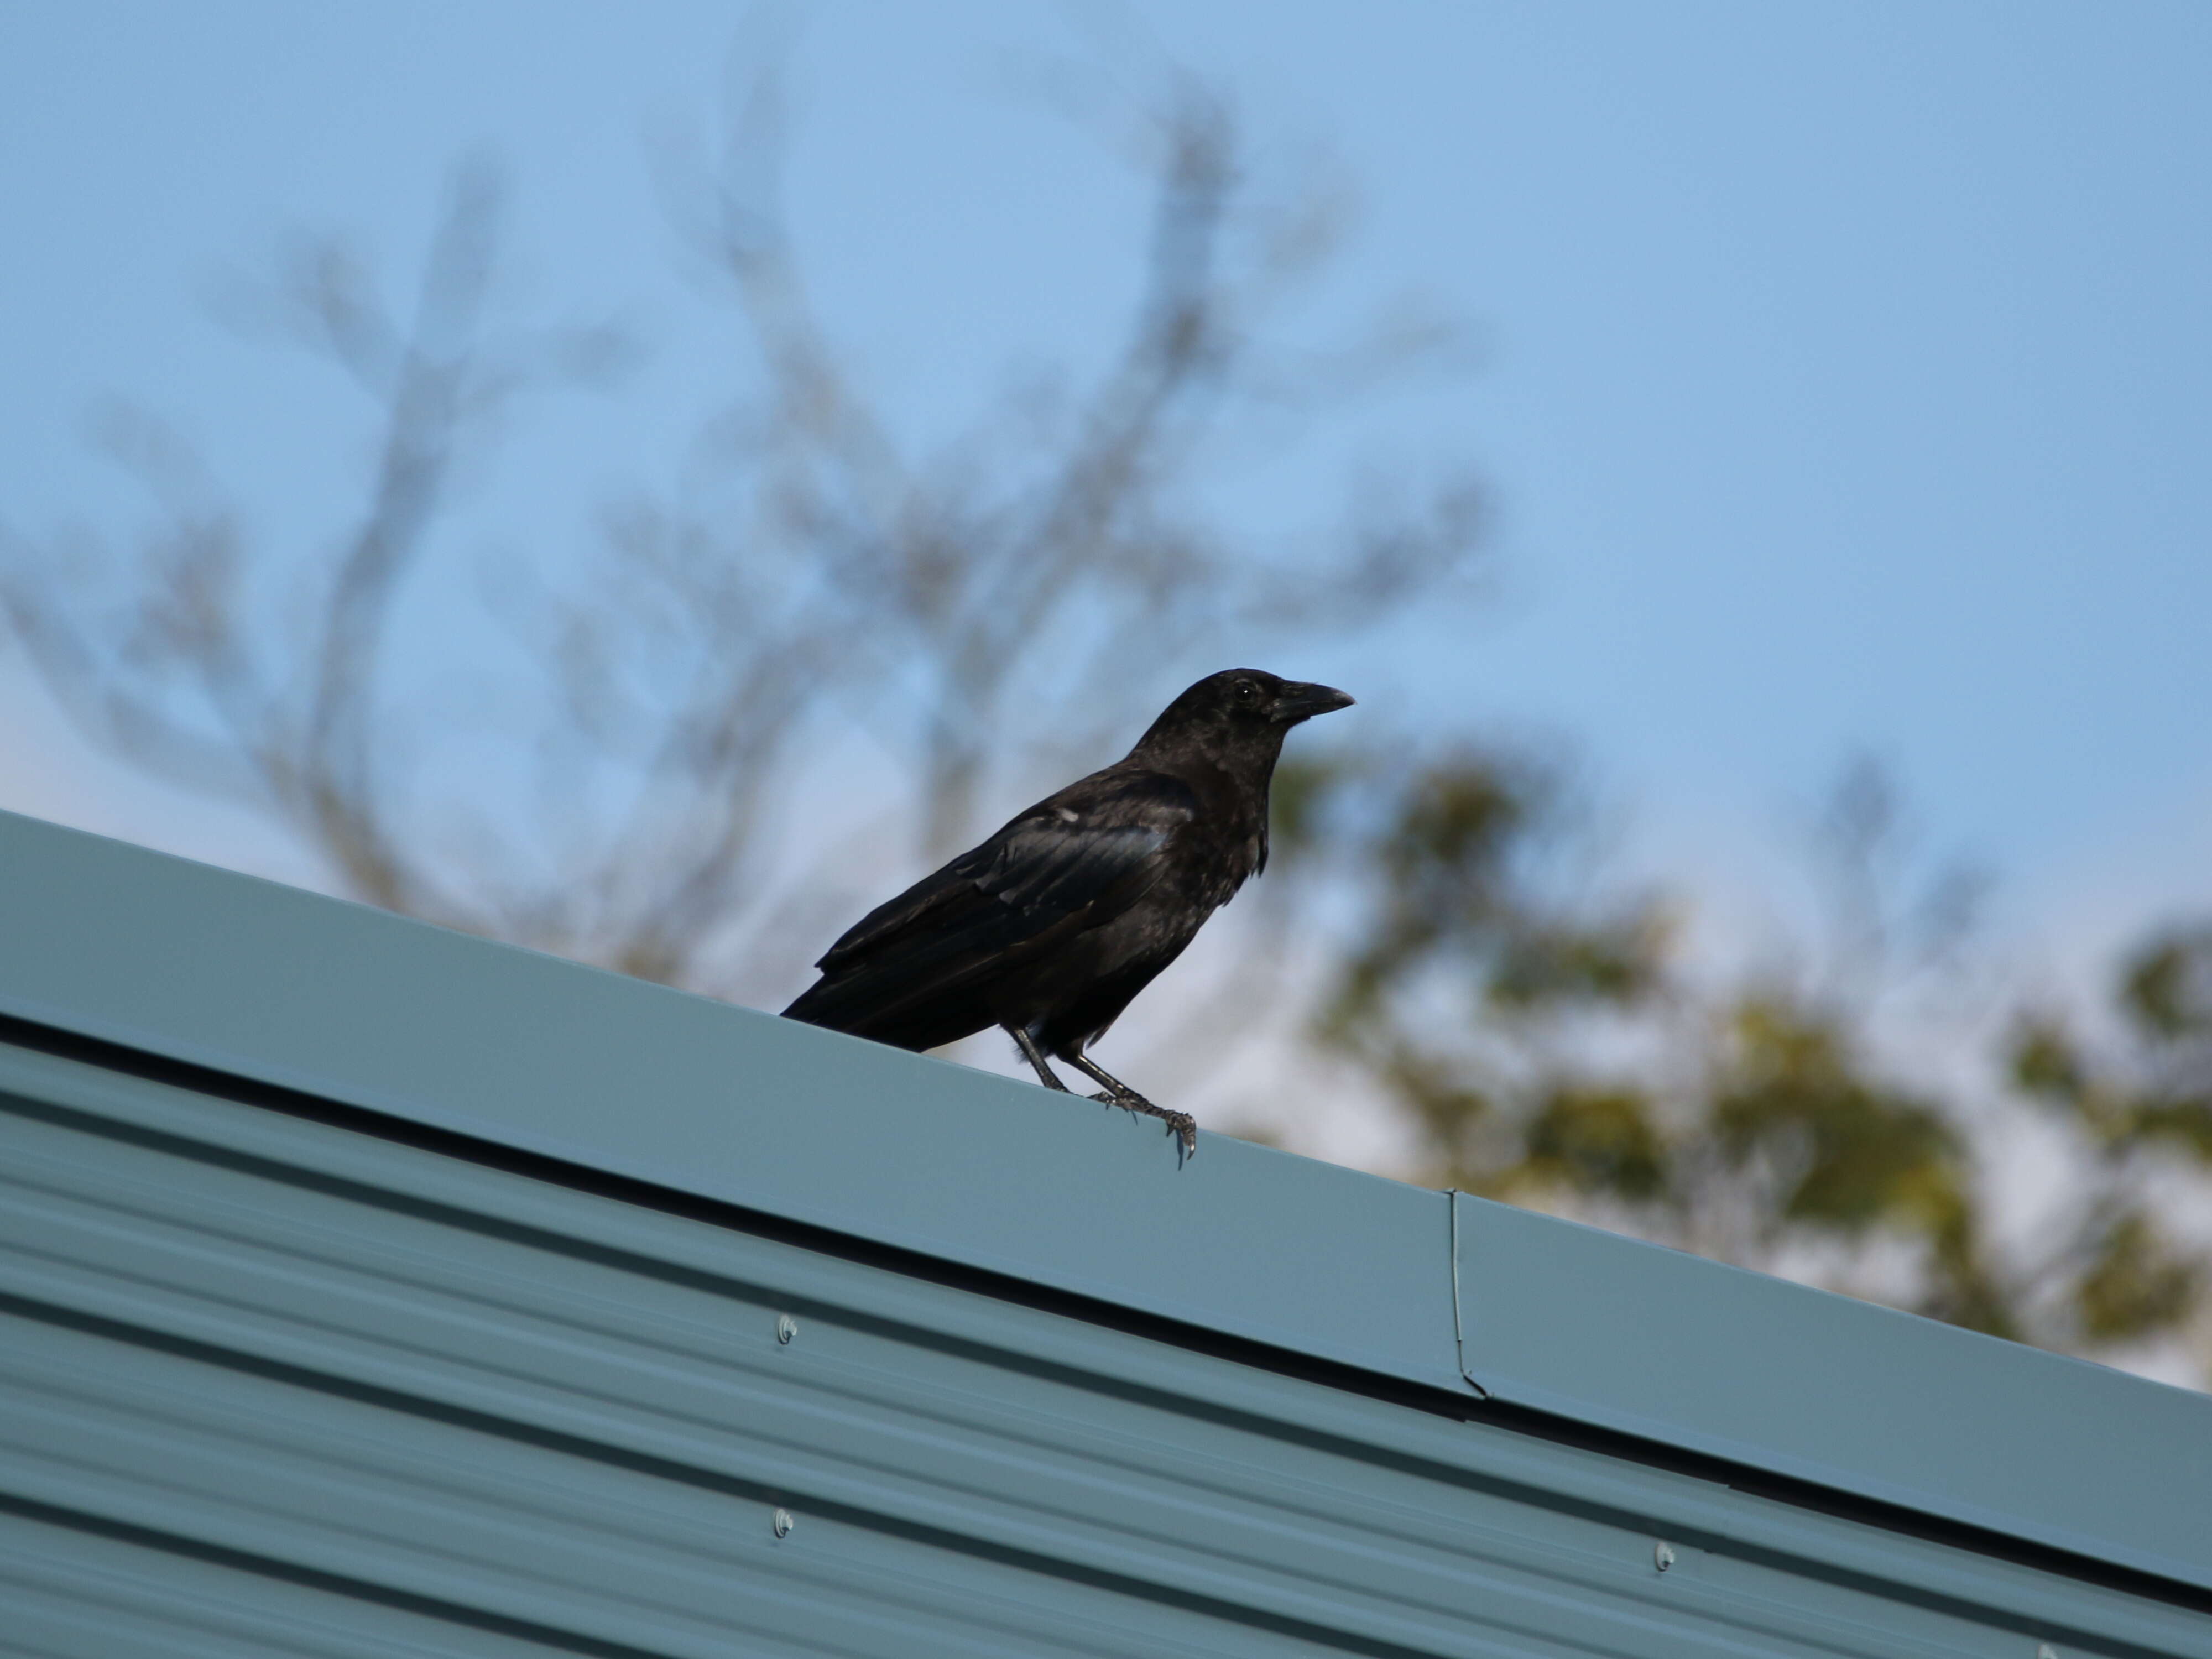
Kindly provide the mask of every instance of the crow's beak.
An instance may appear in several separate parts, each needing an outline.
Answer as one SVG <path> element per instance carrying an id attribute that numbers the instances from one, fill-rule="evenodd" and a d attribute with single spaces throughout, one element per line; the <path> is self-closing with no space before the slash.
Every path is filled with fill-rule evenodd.
<path id="1" fill-rule="evenodd" d="M 1322 684 L 1293 683 L 1285 685 L 1274 702 L 1274 718 L 1280 722 L 1291 725 L 1321 714 L 1353 706 L 1354 699 L 1340 690 Z"/>

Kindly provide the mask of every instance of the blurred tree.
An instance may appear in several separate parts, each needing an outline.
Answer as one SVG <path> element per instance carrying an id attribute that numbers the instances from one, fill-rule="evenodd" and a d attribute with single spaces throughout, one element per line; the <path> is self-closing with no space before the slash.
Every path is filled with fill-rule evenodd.
<path id="1" fill-rule="evenodd" d="M 246 533 L 246 513 L 224 495 L 183 439 L 153 416 L 124 406 L 106 412 L 96 434 L 109 455 L 147 489 L 157 514 L 133 562 L 119 562 L 87 532 L 38 544 L 0 528 L 0 611 L 64 710 L 91 740 L 165 780 L 246 800 L 275 815 L 323 855 L 343 891 L 389 908 L 493 932 L 482 897 L 451 883 L 399 825 L 389 755 L 389 710 L 378 697 L 384 641 L 404 580 L 431 538 L 462 447 L 535 384 L 604 381 L 619 368 L 622 343 L 608 331 L 495 334 L 483 315 L 500 228 L 502 190 L 495 172 L 478 163 L 459 169 L 434 236 L 412 318 L 400 319 L 386 309 L 360 261 L 335 240 L 301 244 L 273 292 L 256 296 L 252 320 L 326 357 L 372 400 L 380 424 L 375 460 L 362 500 L 328 551 L 287 562 L 258 556 Z M 255 584 L 297 581 L 315 597 L 313 621 L 304 627 L 262 621 Z"/>
<path id="2" fill-rule="evenodd" d="M 2043 1339 L 2057 1346 L 2099 1348 L 2187 1330 L 2212 1375 L 2212 1231 L 2204 1226 L 2207 1176 L 2212 1176 L 2212 922 L 2160 928 L 2131 951 L 2118 976 L 2115 1040 L 2096 1045 L 2080 1037 L 2065 1018 L 2045 1012 L 2022 1019 L 2011 1050 L 2014 1078 L 2021 1092 L 2052 1114 L 2066 1132 L 2074 1180 L 2058 1243 L 2039 1261 L 2030 1285 Z M 2197 1224 L 2185 1231 L 2171 1224 L 2176 1212 L 2193 1212 Z"/>
<path id="3" fill-rule="evenodd" d="M 411 316 L 395 314 L 342 241 L 309 240 L 248 313 L 338 367 L 372 402 L 380 460 L 331 550 L 280 556 L 251 544 L 247 514 L 210 479 L 179 438 L 143 415 L 109 422 L 111 451 L 151 489 L 157 517 L 134 562 L 0 532 L 0 609 L 61 706 L 92 740 L 161 776 L 250 802 L 319 854 L 341 891 L 380 905 L 660 979 L 727 993 L 744 944 L 790 910 L 762 902 L 767 805 L 839 721 L 888 729 L 887 753 L 915 756 L 915 860 L 945 857 L 980 831 L 992 759 L 1048 731 L 1093 763 L 1153 713 L 1201 635 L 1278 641 L 1345 633 L 1393 613 L 1462 568 L 1475 532 L 1472 490 L 1456 477 L 1407 508 L 1355 491 L 1345 530 L 1299 558 L 1241 555 L 1197 489 L 1228 448 L 1264 451 L 1343 419 L 1365 390 L 1449 355 L 1448 329 L 1398 319 L 1333 352 L 1269 343 L 1267 319 L 1326 270 L 1346 232 L 1343 195 L 1310 176 L 1273 191 L 1255 185 L 1225 101 L 1199 82 L 1173 76 L 1119 128 L 1155 194 L 1140 297 L 1119 352 L 1094 382 L 1033 385 L 917 463 L 843 368 L 810 299 L 780 205 L 781 80 L 772 64 L 738 97 L 721 157 L 671 191 L 679 226 L 750 326 L 763 377 L 702 432 L 678 500 L 625 503 L 589 568 L 569 581 L 511 569 L 488 585 L 550 684 L 529 702 L 548 787 L 536 804 L 474 775 L 458 799 L 421 804 L 422 720 L 394 702 L 385 647 L 414 573 L 437 551 L 453 476 L 526 392 L 552 384 L 604 383 L 622 363 L 623 343 L 606 330 L 518 334 L 487 317 L 502 193 L 489 168 L 464 167 L 446 207 Z M 282 586 L 308 593 L 307 625 L 269 602 Z"/>
<path id="4" fill-rule="evenodd" d="M 1368 1073 L 1415 1126 L 1421 1178 L 1596 1223 L 1735 1263 L 1809 1279 L 1989 1332 L 2070 1351 L 2109 1353 L 2164 1336 L 2191 1335 L 2212 1376 L 2212 1241 L 2201 1224 L 2212 1158 L 2212 926 L 2163 929 L 2133 953 L 2120 979 L 2118 1038 L 2095 1054 L 2056 1016 L 2023 1019 L 2010 1042 L 2010 1084 L 1976 1106 L 1937 1081 L 1904 1082 L 1872 1053 L 1872 1001 L 1902 976 L 1945 963 L 1972 918 L 1973 880 L 1951 872 L 1904 915 L 1885 899 L 1880 866 L 1894 836 L 1895 804 L 1878 770 L 1860 763 L 1844 775 L 1824 825 L 1832 913 L 1820 972 L 1704 984 L 1680 958 L 1674 908 L 1650 895 L 1604 895 L 1561 851 L 1575 839 L 1575 815 L 1557 767 L 1522 755 L 1467 750 L 1393 770 L 1380 804 L 1330 815 L 1378 781 L 1352 768 L 1310 767 L 1297 780 L 1293 833 L 1328 845 L 1365 891 L 1352 939 L 1321 1008 L 1320 1038 Z M 2075 1176 L 2053 1247 L 2009 1237 L 1991 1212 L 1986 1152 L 2021 1131 L 2033 1100 L 2069 1130 Z"/>
<path id="5" fill-rule="evenodd" d="M 2001 1095 L 1977 1113 L 1938 1082 L 1905 1082 L 1872 1053 L 1869 1000 L 1900 972 L 1941 962 L 1967 923 L 1972 883 L 1948 874 L 1905 917 L 1884 902 L 1876 868 L 1893 834 L 1894 805 L 1878 771 L 1860 764 L 1845 775 L 1825 826 L 1835 912 L 1823 971 L 1807 976 L 1770 970 L 1741 984 L 1703 984 L 1680 958 L 1670 907 L 1647 895 L 1591 898 L 1587 869 L 1559 868 L 1574 821 L 1557 769 L 1521 756 L 1463 750 L 1399 773 L 1382 807 L 1334 830 L 1369 887 L 1351 945 L 1322 1008 L 1321 1039 L 1369 1073 L 1415 1126 L 1423 1179 L 1596 1223 L 1735 1263 L 1820 1282 L 1989 1332 L 2073 1350 L 2107 1351 L 2206 1317 L 2207 1258 L 2179 1244 L 2163 1224 L 2152 1177 L 2179 1164 L 2212 1170 L 2212 929 L 2171 933 L 2148 945 L 2128 969 L 2122 997 L 2136 1047 L 2098 1070 L 2057 1021 L 2032 1023 L 2015 1042 L 2018 1084 L 2077 1127 L 2086 1163 L 2076 1218 L 2057 1251 L 2000 1244 L 1979 1150 L 2021 1127 L 2019 1097 Z M 1300 828 L 1324 839 L 1331 800 L 1350 775 L 1321 770 L 1303 781 Z"/>

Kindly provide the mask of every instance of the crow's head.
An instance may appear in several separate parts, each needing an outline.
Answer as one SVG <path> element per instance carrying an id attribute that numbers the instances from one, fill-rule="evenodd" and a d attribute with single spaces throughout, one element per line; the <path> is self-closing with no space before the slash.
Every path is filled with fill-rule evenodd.
<path id="1" fill-rule="evenodd" d="M 1231 669 L 1202 678 L 1177 696 L 1155 721 L 1139 746 L 1140 750 L 1154 750 L 1194 745 L 1230 753 L 1264 753 L 1271 761 L 1289 727 L 1315 716 L 1351 706 L 1354 700 L 1342 691 L 1321 684 L 1291 681 L 1255 669 Z"/>

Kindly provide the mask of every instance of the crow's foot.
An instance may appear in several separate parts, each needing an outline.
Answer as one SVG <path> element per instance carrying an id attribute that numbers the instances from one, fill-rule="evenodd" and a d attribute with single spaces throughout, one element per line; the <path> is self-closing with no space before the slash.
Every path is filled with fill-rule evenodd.
<path id="1" fill-rule="evenodd" d="M 1146 1115 L 1163 1120 L 1167 1130 L 1179 1139 L 1179 1159 L 1194 1155 L 1196 1138 L 1195 1119 L 1190 1115 L 1162 1108 L 1127 1087 L 1119 1091 L 1102 1091 L 1089 1097 L 1109 1106 L 1118 1106 L 1135 1115 Z"/>

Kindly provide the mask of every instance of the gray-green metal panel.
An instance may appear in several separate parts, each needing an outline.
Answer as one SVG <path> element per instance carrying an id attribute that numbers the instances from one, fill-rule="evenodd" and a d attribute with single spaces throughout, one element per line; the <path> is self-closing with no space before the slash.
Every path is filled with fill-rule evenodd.
<path id="1" fill-rule="evenodd" d="M 1152 1127 L 982 1074 L 0 813 L 0 1012 L 965 1264 L 1425 1386 L 1465 1390 L 1462 1375 L 1512 1401 L 2212 1589 L 2212 1400 L 1467 1200 L 1455 1211 L 1447 1198 L 1213 1137 L 1187 1169 Z"/>
<path id="2" fill-rule="evenodd" d="M 0 812 L 0 1012 L 1048 1284 L 1431 1383 L 1457 1386 L 1449 1305 L 1449 1213 L 1440 1195 L 1285 1155 L 1212 1139 L 1186 1169 L 1158 1126 L 966 1068 Z"/>
<path id="3" fill-rule="evenodd" d="M 1941 1481 L 1941 1513 L 1998 1531 L 2025 1531 L 2019 1517 L 2034 1516 L 2040 1539 L 2090 1556 L 2119 1557 L 2115 1541 L 2126 1540 L 2132 1565 L 2202 1583 L 2203 1553 L 2212 1540 L 2212 1400 L 2185 1390 L 2144 1386 L 2118 1391 L 2112 1371 L 1669 1250 L 1624 1249 L 1616 1236 L 1520 1210 L 1462 1199 L 1458 1224 L 1462 1280 L 1481 1287 L 1463 1312 L 1467 1370 L 1492 1397 L 1912 1507 L 1934 1510 L 1929 1490 Z"/>
<path id="4" fill-rule="evenodd" d="M 761 1235 L 48 1054 L 0 1047 L 0 1650 L 121 1659 L 137 1654 L 1051 1655 L 1857 1656 L 2212 1653 L 2212 1616 L 1603 1455 L 1317 1382 Z"/>

